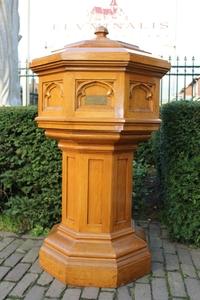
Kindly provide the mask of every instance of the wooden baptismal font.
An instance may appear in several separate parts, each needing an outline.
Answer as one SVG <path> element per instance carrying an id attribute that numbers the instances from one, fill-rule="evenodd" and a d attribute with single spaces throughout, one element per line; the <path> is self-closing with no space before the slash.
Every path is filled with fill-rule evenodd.
<path id="1" fill-rule="evenodd" d="M 151 257 L 146 242 L 137 233 L 132 225 L 132 170 L 133 154 L 139 143 L 148 139 L 153 131 L 157 130 L 160 124 L 159 113 L 159 90 L 160 78 L 169 70 L 170 64 L 162 59 L 154 58 L 148 53 L 141 50 L 136 46 L 122 42 L 110 40 L 107 36 L 108 32 L 106 28 L 100 26 L 95 32 L 96 38 L 68 45 L 51 55 L 33 60 L 30 67 L 39 77 L 39 104 L 37 122 L 39 127 L 44 128 L 47 136 L 56 139 L 62 152 L 62 220 L 60 224 L 54 226 L 40 249 L 39 257 L 41 266 L 48 272 L 66 284 L 82 286 L 116 287 L 129 282 L 150 272 Z"/>

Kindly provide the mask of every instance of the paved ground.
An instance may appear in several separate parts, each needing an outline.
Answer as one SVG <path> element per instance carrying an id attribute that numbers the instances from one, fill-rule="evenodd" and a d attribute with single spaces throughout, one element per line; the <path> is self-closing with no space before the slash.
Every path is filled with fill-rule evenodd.
<path id="1" fill-rule="evenodd" d="M 7 299 L 23 299 L 27 300 L 54 299 L 72 300 L 85 299 L 112 300 L 170 300 L 181 299 L 200 300 L 200 249 L 193 249 L 180 244 L 171 243 L 168 238 L 167 231 L 164 227 L 162 227 L 157 223 L 144 223 L 140 223 L 146 230 L 152 254 L 152 274 L 151 274 L 120 288 L 116 289 L 82 288 L 70 286 L 66 286 L 55 279 L 42 270 L 38 264 L 38 250 L 42 242 L 42 238 L 34 238 L 26 235 L 18 236 L 12 233 L 0 232 L 0 300 Z"/>

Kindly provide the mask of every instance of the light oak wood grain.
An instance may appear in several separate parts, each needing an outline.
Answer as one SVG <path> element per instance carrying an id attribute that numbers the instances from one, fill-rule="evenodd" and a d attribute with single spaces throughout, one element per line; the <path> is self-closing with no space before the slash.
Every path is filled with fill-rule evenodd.
<path id="1" fill-rule="evenodd" d="M 132 164 L 134 152 L 140 142 L 147 140 L 153 131 L 157 130 L 160 122 L 159 115 L 159 89 L 160 79 L 169 69 L 170 65 L 165 61 L 155 58 L 136 47 L 120 42 L 109 40 L 106 36 L 106 31 L 97 31 L 96 39 L 67 46 L 58 52 L 46 57 L 34 60 L 31 64 L 31 69 L 39 75 L 39 98 L 37 123 L 39 127 L 44 128 L 47 136 L 56 139 L 62 152 L 62 220 L 60 224 L 54 226 L 42 246 L 40 252 L 40 264 L 48 272 L 65 283 L 74 285 L 83 286 L 116 287 L 149 273 L 151 269 L 151 257 L 142 231 L 136 231 L 132 226 L 131 214 L 132 210 Z"/>

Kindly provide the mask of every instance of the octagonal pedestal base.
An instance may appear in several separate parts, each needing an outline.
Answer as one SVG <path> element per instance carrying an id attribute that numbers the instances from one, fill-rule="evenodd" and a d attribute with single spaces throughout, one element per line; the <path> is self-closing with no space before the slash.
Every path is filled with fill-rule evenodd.
<path id="1" fill-rule="evenodd" d="M 114 288 L 127 283 L 145 275 L 150 272 L 150 254 L 147 247 L 146 242 L 129 228 L 113 234 L 100 234 L 78 233 L 68 228 L 61 224 L 53 227 L 49 235 L 45 240 L 39 254 L 41 266 L 52 275 L 66 284 L 81 286 L 112 287 Z"/>

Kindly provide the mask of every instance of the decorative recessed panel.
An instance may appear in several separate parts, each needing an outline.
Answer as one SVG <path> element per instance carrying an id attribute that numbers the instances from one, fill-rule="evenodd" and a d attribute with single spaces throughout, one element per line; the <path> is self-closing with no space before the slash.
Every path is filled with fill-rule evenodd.
<path id="1" fill-rule="evenodd" d="M 128 159 L 126 158 L 122 158 L 117 160 L 117 170 L 116 174 L 117 178 L 116 191 L 116 207 L 115 218 L 115 222 L 118 223 L 125 221 L 126 221 L 127 209 L 127 184 L 127 171 Z"/>
<path id="2" fill-rule="evenodd" d="M 102 214 L 103 184 L 103 160 L 99 159 L 89 159 L 88 164 L 88 191 L 87 212 L 87 224 L 100 225 L 102 224 Z"/>
<path id="3" fill-rule="evenodd" d="M 129 111 L 134 112 L 153 112 L 153 102 L 154 98 L 155 84 L 151 83 L 144 83 L 140 82 L 130 81 L 129 100 Z"/>
<path id="4" fill-rule="evenodd" d="M 43 83 L 43 111 L 49 110 L 53 111 L 52 110 L 58 111 L 56 110 L 62 110 L 63 106 L 63 97 L 64 99 L 63 92 L 63 81 L 61 80 L 57 81 L 55 81 Z"/>
<path id="5" fill-rule="evenodd" d="M 114 82 L 109 80 L 77 80 L 76 83 L 76 100 L 75 106 L 76 110 L 81 109 L 85 110 L 90 109 L 111 109 L 113 108 L 114 96 L 114 87 L 113 89 Z"/>
<path id="6" fill-rule="evenodd" d="M 67 157 L 66 160 L 66 180 L 67 184 L 66 189 L 66 200 L 65 198 L 66 204 L 66 218 L 71 221 L 74 221 L 76 218 L 76 212 L 77 214 L 76 207 L 76 196 L 75 198 L 76 192 L 75 182 L 76 174 L 75 175 L 76 158 L 74 157 Z"/>

